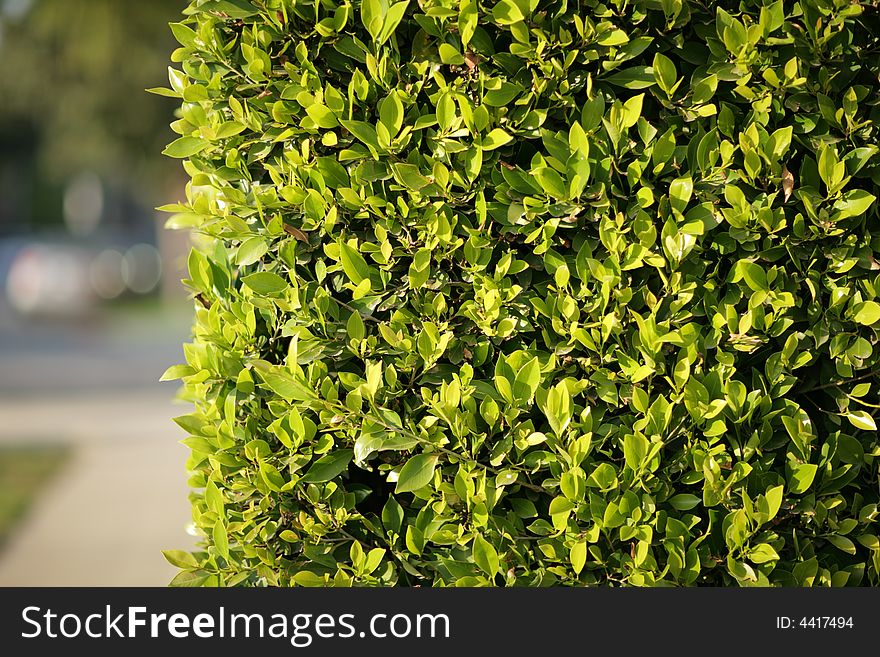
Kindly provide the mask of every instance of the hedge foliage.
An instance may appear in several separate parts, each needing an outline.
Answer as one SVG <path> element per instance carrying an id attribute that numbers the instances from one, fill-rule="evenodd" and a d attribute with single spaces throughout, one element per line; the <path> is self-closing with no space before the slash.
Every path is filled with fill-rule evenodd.
<path id="1" fill-rule="evenodd" d="M 196 412 L 176 419 L 188 432 L 194 522 L 204 535 L 203 551 L 166 553 L 181 570 L 175 585 L 525 585 L 880 585 L 878 395 L 880 308 L 880 226 L 877 216 L 880 22 L 877 3 L 836 0 L 701 2 L 690 0 L 409 0 L 194 0 L 173 30 L 180 44 L 167 94 L 183 100 L 168 155 L 182 159 L 191 179 L 185 203 L 167 206 L 172 227 L 192 227 L 206 238 L 189 259 L 189 285 L 197 301 L 194 341 L 166 378 L 180 378 Z"/>

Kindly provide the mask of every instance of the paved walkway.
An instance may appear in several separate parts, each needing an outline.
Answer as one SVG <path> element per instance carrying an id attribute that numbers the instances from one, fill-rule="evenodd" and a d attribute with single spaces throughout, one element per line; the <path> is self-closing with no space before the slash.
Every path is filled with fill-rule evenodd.
<path id="1" fill-rule="evenodd" d="M 31 393 L 26 396 L 0 399 L 0 444 L 67 443 L 74 447 L 72 458 L 37 499 L 0 554 L 0 586 L 165 586 L 176 571 L 161 555 L 161 549 L 189 549 L 196 541 L 184 531 L 190 519 L 185 467 L 187 449 L 177 442 L 186 435 L 170 419 L 187 411 L 187 407 L 172 405 L 174 385 L 154 386 L 145 390 L 96 391 Z"/>

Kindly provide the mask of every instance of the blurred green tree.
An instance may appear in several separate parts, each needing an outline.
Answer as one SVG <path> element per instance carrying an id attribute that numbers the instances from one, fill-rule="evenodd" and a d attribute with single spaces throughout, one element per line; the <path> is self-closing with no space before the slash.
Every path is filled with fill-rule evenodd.
<path id="1" fill-rule="evenodd" d="M 166 124 L 174 109 L 173 101 L 145 93 L 143 89 L 162 84 L 169 53 L 176 47 L 166 23 L 176 20 L 186 3 L 181 0 L 0 0 L 0 100 L 0 159 L 16 158 L 23 166 L 34 168 L 34 175 L 44 182 L 62 182 L 81 171 L 90 170 L 112 184 L 127 187 L 146 201 L 178 171 L 157 155 L 173 136 Z"/>

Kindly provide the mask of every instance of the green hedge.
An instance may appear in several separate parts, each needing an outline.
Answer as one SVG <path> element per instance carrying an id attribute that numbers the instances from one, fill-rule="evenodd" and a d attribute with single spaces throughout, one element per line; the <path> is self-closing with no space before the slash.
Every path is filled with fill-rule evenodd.
<path id="1" fill-rule="evenodd" d="M 782 2 L 447 0 L 339 2 L 335 0 L 195 0 L 172 28 L 180 44 L 167 94 L 183 100 L 168 155 L 182 159 L 192 184 L 168 223 L 205 236 L 190 256 L 188 285 L 197 301 L 194 340 L 165 378 L 181 378 L 196 411 L 176 420 L 188 433 L 194 522 L 205 538 L 202 552 L 168 551 L 180 585 L 500 585 L 879 585 L 877 408 L 880 316 L 880 224 L 877 216 L 880 20 L 876 3 L 829 0 Z"/>

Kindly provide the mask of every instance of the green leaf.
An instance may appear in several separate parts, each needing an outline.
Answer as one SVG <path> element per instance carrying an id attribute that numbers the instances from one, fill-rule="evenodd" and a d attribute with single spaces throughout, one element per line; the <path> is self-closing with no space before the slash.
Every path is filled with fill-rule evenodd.
<path id="1" fill-rule="evenodd" d="M 495 128 L 484 137 L 481 144 L 482 149 L 485 151 L 493 150 L 503 146 L 511 141 L 512 137 L 505 131 L 499 128 Z"/>
<path id="2" fill-rule="evenodd" d="M 381 30 L 376 38 L 377 45 L 382 45 L 394 34 L 404 15 L 409 4 L 409 0 L 395 3 L 388 9 L 383 21 Z"/>
<path id="3" fill-rule="evenodd" d="M 701 498 L 691 494 L 677 494 L 669 499 L 670 505 L 677 510 L 681 511 L 685 511 L 693 509 L 702 501 Z"/>
<path id="4" fill-rule="evenodd" d="M 783 498 L 783 492 L 784 488 L 782 485 L 778 485 L 767 490 L 765 494 L 765 498 L 767 502 L 767 514 L 768 516 L 767 521 L 772 520 L 777 514 L 781 506 Z"/>
<path id="5" fill-rule="evenodd" d="M 378 41 L 379 36 L 382 31 L 384 23 L 383 12 L 383 3 L 378 0 L 363 0 L 361 4 L 361 19 L 362 23 L 374 40 Z"/>
<path id="6" fill-rule="evenodd" d="M 184 569 L 194 569 L 198 568 L 198 562 L 192 554 L 179 550 L 164 550 L 162 553 L 166 560 L 173 566 Z"/>
<path id="7" fill-rule="evenodd" d="M 542 189 L 549 197 L 557 199 L 564 200 L 568 198 L 568 189 L 564 180 L 560 174 L 550 167 L 543 167 L 530 172 Z"/>
<path id="8" fill-rule="evenodd" d="M 670 160 L 675 153 L 676 145 L 675 131 L 671 128 L 656 140 L 652 154 L 652 163 L 658 166 L 664 164 Z"/>
<path id="9" fill-rule="evenodd" d="M 237 19 L 244 19 L 255 15 L 260 12 L 252 3 L 245 0 L 210 0 L 200 4 L 199 9 L 203 11 L 221 12 L 230 18 Z"/>
<path id="10" fill-rule="evenodd" d="M 508 82 L 503 82 L 499 88 L 488 90 L 483 99 L 483 104 L 492 107 L 504 107 L 511 103 L 516 97 L 523 93 L 523 89 L 520 85 Z"/>
<path id="11" fill-rule="evenodd" d="M 287 281 L 280 276 L 272 272 L 258 272 L 244 277 L 242 281 L 246 286 L 255 292 L 262 295 L 272 295 L 277 294 L 287 289 L 288 285 Z"/>
<path id="12" fill-rule="evenodd" d="M 858 542 L 865 547 L 872 550 L 880 550 L 880 539 L 876 535 L 868 534 L 864 534 L 857 537 Z"/>
<path id="13" fill-rule="evenodd" d="M 819 174 L 831 194 L 837 188 L 845 174 L 845 164 L 839 161 L 837 153 L 834 147 L 829 145 L 823 144 L 820 149 L 818 165 Z"/>
<path id="14" fill-rule="evenodd" d="M 780 557 L 772 546 L 766 543 L 762 543 L 751 548 L 748 553 L 749 560 L 756 564 L 762 564 L 774 561 L 778 561 Z"/>
<path id="15" fill-rule="evenodd" d="M 419 191 L 431 184 L 430 180 L 421 174 L 418 166 L 412 164 L 400 163 L 393 163 L 392 167 L 395 177 L 398 180 L 406 187 L 414 191 Z"/>
<path id="16" fill-rule="evenodd" d="M 847 419 L 854 427 L 867 431 L 876 431 L 877 427 L 874 418 L 865 411 L 851 411 L 846 414 Z"/>
<path id="17" fill-rule="evenodd" d="M 833 207 L 836 212 L 833 220 L 837 221 L 851 217 L 860 216 L 866 213 L 876 199 L 875 196 L 863 190 L 852 190 L 845 193 L 842 198 L 835 203 Z"/>
<path id="18" fill-rule="evenodd" d="M 370 269 L 366 261 L 358 251 L 346 242 L 339 240 L 340 256 L 341 262 L 346 275 L 355 285 L 359 285 L 363 281 L 369 279 Z"/>
<path id="19" fill-rule="evenodd" d="M 692 96 L 692 102 L 697 105 L 709 102 L 714 96 L 717 90 L 718 84 L 718 77 L 713 74 L 705 77 L 694 83 L 691 88 Z"/>
<path id="20" fill-rule="evenodd" d="M 170 157 L 180 159 L 187 158 L 202 152 L 210 145 L 210 142 L 200 138 L 192 137 L 181 137 L 171 143 L 163 150 L 163 154 Z"/>
<path id="21" fill-rule="evenodd" d="M 204 417 L 200 414 L 189 414 L 176 417 L 172 419 L 179 426 L 189 433 L 196 435 L 204 435 L 204 430 L 205 422 Z"/>
<path id="22" fill-rule="evenodd" d="M 305 401 L 314 398 L 314 392 L 302 383 L 296 380 L 292 376 L 276 371 L 265 371 L 260 373 L 263 379 L 272 391 L 279 395 L 284 399 L 290 401 Z"/>
<path id="23" fill-rule="evenodd" d="M 634 90 L 643 89 L 653 86 L 656 81 L 652 67 L 638 66 L 622 70 L 605 78 L 605 81 L 611 84 Z"/>
<path id="24" fill-rule="evenodd" d="M 644 94 L 639 94 L 627 100 L 622 107 L 622 116 L 621 125 L 625 130 L 637 124 L 638 120 L 642 114 Z"/>
<path id="25" fill-rule="evenodd" d="M 434 473 L 439 457 L 437 454 L 420 454 L 409 459 L 404 465 L 399 474 L 397 483 L 395 489 L 396 493 L 414 492 L 428 485 L 433 479 Z"/>
<path id="26" fill-rule="evenodd" d="M 769 146 L 769 155 L 775 160 L 782 158 L 789 149 L 793 132 L 792 126 L 786 126 L 775 131 L 770 135 Z"/>
<path id="27" fill-rule="evenodd" d="M 219 518 L 214 524 L 212 533 L 213 543 L 217 551 L 224 559 L 229 560 L 229 550 L 227 529 L 223 523 Z"/>
<path id="28" fill-rule="evenodd" d="M 312 120 L 317 127 L 324 129 L 332 129 L 338 125 L 338 120 L 336 114 L 326 106 L 316 103 L 306 107 L 306 113 Z"/>
<path id="29" fill-rule="evenodd" d="M 191 436 L 180 441 L 180 443 L 190 448 L 194 452 L 202 454 L 213 454 L 217 452 L 217 447 L 207 440 L 196 436 Z"/>
<path id="30" fill-rule="evenodd" d="M 587 551 L 587 541 L 578 541 L 571 547 L 569 557 L 570 562 L 575 573 L 579 575 L 582 571 L 586 563 Z"/>
<path id="31" fill-rule="evenodd" d="M 236 263 L 241 266 L 248 266 L 257 262 L 268 252 L 269 246 L 266 239 L 260 236 L 256 236 L 244 240 L 237 250 L 236 257 Z"/>
<path id="32" fill-rule="evenodd" d="M 495 479 L 496 487 L 502 486 L 506 486 L 515 483 L 518 478 L 518 472 L 510 470 L 506 470 L 501 472 L 497 475 Z"/>
<path id="33" fill-rule="evenodd" d="M 790 492 L 794 494 L 801 494 L 807 491 L 811 486 L 815 477 L 818 467 L 816 464 L 808 464 L 788 463 L 787 468 L 789 472 L 788 477 L 788 487 Z"/>
<path id="34" fill-rule="evenodd" d="M 784 25 L 785 17 L 783 0 L 777 0 L 768 5 L 761 7 L 760 12 L 759 24 L 762 28 L 762 34 L 766 37 Z"/>
<path id="35" fill-rule="evenodd" d="M 349 463 L 352 461 L 354 453 L 352 449 L 340 449 L 332 452 L 323 456 L 313 463 L 301 480 L 305 483 L 323 483 L 334 479 L 347 469 Z"/>
<path id="36" fill-rule="evenodd" d="M 674 209 L 683 213 L 693 193 L 693 180 L 688 176 L 678 178 L 672 181 L 669 192 L 670 199 L 670 203 Z"/>
<path id="37" fill-rule="evenodd" d="M 176 40 L 182 45 L 186 47 L 193 47 L 197 38 L 197 33 L 188 26 L 181 23 L 168 23 Z"/>
<path id="38" fill-rule="evenodd" d="M 402 126 L 404 115 L 404 109 L 402 103 L 398 94 L 393 92 L 386 97 L 379 105 L 380 117 L 381 122 L 388 130 L 392 137 L 396 136 L 399 132 Z"/>
<path id="39" fill-rule="evenodd" d="M 196 374 L 196 370 L 188 365 L 178 364 L 180 365 L 174 365 L 168 368 L 159 379 L 161 381 L 168 381 L 180 379 L 184 377 Z"/>
<path id="40" fill-rule="evenodd" d="M 497 552 L 493 546 L 480 535 L 476 535 L 474 539 L 472 550 L 473 558 L 478 567 L 490 577 L 494 577 L 499 568 L 499 558 Z"/>
<path id="41" fill-rule="evenodd" d="M 295 584 L 304 587 L 311 587 L 313 588 L 326 586 L 326 581 L 322 576 L 307 570 L 302 570 L 295 573 L 291 578 Z"/>
<path id="42" fill-rule="evenodd" d="M 169 584 L 169 587 L 182 588 L 188 588 L 201 587 L 213 577 L 210 574 L 200 569 L 195 571 L 182 571 L 175 576 Z"/>
<path id="43" fill-rule="evenodd" d="M 427 366 L 434 363 L 438 356 L 438 350 L 440 337 L 436 325 L 430 322 L 426 322 L 423 326 L 417 339 L 417 350 Z"/>
<path id="44" fill-rule="evenodd" d="M 356 440 L 354 446 L 354 461 L 360 467 L 364 468 L 367 460 L 374 453 L 381 450 L 386 437 L 381 433 L 369 433 L 363 432 Z"/>
<path id="45" fill-rule="evenodd" d="M 855 311 L 853 317 L 857 323 L 868 326 L 872 325 L 880 321 L 880 304 L 873 301 L 867 301 L 859 304 L 855 307 Z"/>
<path id="46" fill-rule="evenodd" d="M 462 0 L 459 5 L 459 12 L 458 25 L 459 33 L 463 46 L 466 47 L 473 36 L 478 23 L 478 13 L 477 0 Z"/>
<path id="47" fill-rule="evenodd" d="M 368 123 L 362 121 L 350 120 L 339 120 L 339 123 L 355 137 L 360 141 L 376 150 L 380 150 L 376 129 Z"/>
<path id="48" fill-rule="evenodd" d="M 624 455 L 627 466 L 634 471 L 639 471 L 648 453 L 650 446 L 649 440 L 640 434 L 629 434 L 624 437 Z"/>
<path id="49" fill-rule="evenodd" d="M 584 102 L 581 114 L 581 126 L 583 130 L 588 131 L 592 130 L 600 124 L 604 113 L 605 103 L 604 99 L 602 95 L 598 95 Z"/>
<path id="50" fill-rule="evenodd" d="M 225 504 L 223 494 L 213 480 L 209 480 L 205 488 L 204 495 L 204 499 L 208 509 L 216 513 L 218 516 L 223 517 L 225 510 Z"/>
<path id="51" fill-rule="evenodd" d="M 181 93 L 173 90 L 162 87 L 153 87 L 145 89 L 145 91 L 152 94 L 164 97 L 173 98 L 180 98 L 182 97 Z"/>
<path id="52" fill-rule="evenodd" d="M 559 531 L 565 530 L 570 514 L 576 507 L 574 503 L 566 498 L 561 496 L 557 496 L 551 502 L 549 506 L 549 511 L 554 527 Z"/>
<path id="53" fill-rule="evenodd" d="M 301 540 L 299 536 L 294 532 L 290 530 L 283 530 L 279 535 L 280 539 L 286 542 L 292 543 L 296 543 Z"/>
<path id="54" fill-rule="evenodd" d="M 674 63 L 667 57 L 661 53 L 657 53 L 654 58 L 652 67 L 654 78 L 660 88 L 665 92 L 667 96 L 671 97 L 677 86 L 677 72 Z"/>
<path id="55" fill-rule="evenodd" d="M 746 283 L 752 291 L 766 291 L 768 288 L 767 277 L 763 268 L 756 263 L 746 260 L 740 260 L 735 265 L 734 270 L 733 283 L 744 279 Z"/>
<path id="56" fill-rule="evenodd" d="M 349 338 L 358 341 L 363 340 L 366 334 L 364 322 L 359 312 L 355 311 L 350 315 L 346 325 L 347 332 Z"/>
<path id="57" fill-rule="evenodd" d="M 587 481 L 587 486 L 598 488 L 603 492 L 611 490 L 617 487 L 618 483 L 618 479 L 617 474 L 613 466 L 608 463 L 599 463 L 596 467 L 589 475 Z"/>
<path id="58" fill-rule="evenodd" d="M 539 387 L 541 379 L 540 363 L 536 356 L 525 363 L 516 375 L 514 383 L 514 393 L 517 399 L 524 401 L 530 401 Z"/>
<path id="59" fill-rule="evenodd" d="M 388 532 L 394 532 L 399 533 L 404 519 L 404 514 L 403 509 L 393 496 L 389 496 L 383 508 L 381 516 L 382 524 Z"/>
<path id="60" fill-rule="evenodd" d="M 557 437 L 561 437 L 567 428 L 572 418 L 572 410 L 571 397 L 567 387 L 564 382 L 560 382 L 548 391 L 543 409 L 554 433 Z M 540 381 L 540 371 L 538 371 L 538 376 Z"/>
<path id="61" fill-rule="evenodd" d="M 501 0 L 494 5 L 492 12 L 493 19 L 500 25 L 510 25 L 524 20 L 525 18 L 517 3 L 512 0 Z"/>
<path id="62" fill-rule="evenodd" d="M 600 45 L 608 47 L 613 46 L 619 46 L 625 44 L 629 41 L 629 37 L 624 30 L 617 29 L 613 29 L 600 36 L 597 42 Z"/>
<path id="63" fill-rule="evenodd" d="M 439 54 L 442 63 L 446 65 L 463 65 L 465 62 L 464 56 L 454 47 L 447 43 L 442 43 L 439 47 Z"/>
<path id="64" fill-rule="evenodd" d="M 272 465 L 262 460 L 259 465 L 260 474 L 264 482 L 269 489 L 274 491 L 279 492 L 283 489 L 287 482 L 281 473 Z"/>
<path id="65" fill-rule="evenodd" d="M 844 536 L 834 535 L 830 535 L 826 537 L 829 542 L 838 549 L 849 554 L 855 555 L 857 551 L 855 544 L 851 540 Z"/>
<path id="66" fill-rule="evenodd" d="M 743 24 L 736 19 L 730 18 L 728 24 L 723 30 L 723 40 L 726 47 L 731 54 L 738 56 L 747 42 L 748 36 L 747 32 Z"/>
<path id="67" fill-rule="evenodd" d="M 368 553 L 366 557 L 364 569 L 365 574 L 370 574 L 378 568 L 387 551 L 383 548 L 373 548 Z"/>

